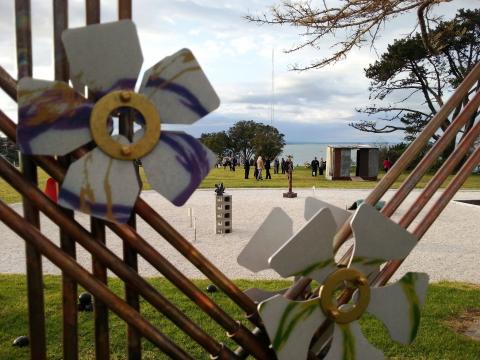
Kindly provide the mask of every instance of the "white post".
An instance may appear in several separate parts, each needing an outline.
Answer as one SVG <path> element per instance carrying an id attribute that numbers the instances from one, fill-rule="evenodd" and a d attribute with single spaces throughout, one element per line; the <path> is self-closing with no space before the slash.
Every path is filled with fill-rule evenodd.
<path id="1" fill-rule="evenodd" d="M 313 195 L 315 198 L 315 189 L 316 191 L 315 187 L 316 186 L 312 186 Z"/>
<path id="2" fill-rule="evenodd" d="M 187 209 L 190 222 L 190 227 L 194 226 L 193 225 L 192 221 L 194 220 L 192 220 L 193 216 L 193 209 L 191 207 L 187 207 L 189 208 Z"/>
<path id="3" fill-rule="evenodd" d="M 197 231 L 196 222 L 196 217 L 193 217 L 193 221 L 194 235 L 194 242 L 196 242 L 196 229 Z"/>

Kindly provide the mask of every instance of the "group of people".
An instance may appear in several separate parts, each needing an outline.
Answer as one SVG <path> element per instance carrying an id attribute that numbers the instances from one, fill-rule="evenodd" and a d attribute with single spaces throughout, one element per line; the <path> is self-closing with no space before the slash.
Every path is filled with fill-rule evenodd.
<path id="1" fill-rule="evenodd" d="M 312 176 L 317 176 L 317 173 L 319 173 L 319 175 L 323 175 L 326 167 L 326 161 L 324 161 L 322 157 L 319 162 L 315 156 L 314 160 L 312 160 L 311 164 Z"/>
<path id="2" fill-rule="evenodd" d="M 230 170 L 231 171 L 235 171 L 236 165 L 237 167 L 238 162 L 237 158 L 234 156 L 232 157 L 224 157 L 222 160 L 222 166 L 224 167 L 224 171 L 228 166 Z"/>
<path id="3" fill-rule="evenodd" d="M 274 159 L 272 165 L 272 161 L 268 158 L 263 159 L 261 155 L 256 160 L 252 159 L 244 159 L 245 180 L 249 178 L 250 170 L 251 167 L 254 167 L 254 177 L 257 181 L 259 180 L 263 180 L 263 175 L 265 171 L 265 179 L 272 179 L 270 171 L 273 165 L 273 171 L 275 175 L 280 173 L 284 174 L 288 171 L 289 162 L 292 161 L 288 157 L 286 161 L 282 156 L 281 161 L 277 158 Z"/>

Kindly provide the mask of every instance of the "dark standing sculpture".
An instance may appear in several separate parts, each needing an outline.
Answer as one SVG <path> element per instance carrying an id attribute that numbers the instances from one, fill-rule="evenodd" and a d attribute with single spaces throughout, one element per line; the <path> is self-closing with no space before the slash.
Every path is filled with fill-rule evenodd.
<path id="1" fill-rule="evenodd" d="M 297 193 L 293 192 L 292 189 L 293 168 L 293 156 L 289 155 L 286 162 L 285 163 L 285 167 L 288 179 L 288 186 L 289 184 L 288 192 L 284 193 L 283 192 L 283 197 L 286 198 L 295 198 L 297 197 Z"/>
<path id="2" fill-rule="evenodd" d="M 222 196 L 224 194 L 225 188 L 223 183 L 219 183 L 221 184 L 215 184 L 215 192 L 217 196 Z"/>

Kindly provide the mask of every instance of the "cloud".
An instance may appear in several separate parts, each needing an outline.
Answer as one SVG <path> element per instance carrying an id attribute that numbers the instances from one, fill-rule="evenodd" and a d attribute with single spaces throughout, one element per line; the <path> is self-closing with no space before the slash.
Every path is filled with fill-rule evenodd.
<path id="1" fill-rule="evenodd" d="M 190 127 L 176 127 L 188 131 L 195 135 L 205 132 L 224 130 L 231 126 L 235 121 L 251 119 L 269 123 L 271 119 L 272 87 L 272 49 L 275 49 L 274 79 L 275 83 L 275 116 L 272 123 L 287 135 L 287 141 L 316 140 L 327 141 L 368 137 L 378 138 L 379 135 L 363 134 L 349 127 L 348 123 L 363 116 L 355 112 L 355 108 L 368 105 L 368 80 L 364 76 L 363 69 L 375 60 L 377 54 L 367 47 L 353 50 L 346 60 L 325 69 L 300 73 L 288 72 L 289 63 L 307 64 L 312 60 L 323 57 L 331 44 L 330 40 L 322 40 L 320 51 L 310 48 L 290 54 L 283 53 L 281 49 L 288 49 L 299 41 L 299 28 L 272 26 L 258 26 L 243 19 L 247 13 L 261 14 L 276 0 L 219 1 L 215 0 L 172 0 L 159 3 L 158 0 L 133 1 L 133 16 L 137 26 L 144 57 L 144 70 L 169 55 L 184 47 L 192 49 L 223 102 L 218 110 Z M 52 3 L 47 1 L 32 1 L 34 76 L 53 80 Z M 14 76 L 16 73 L 16 64 L 14 9 L 14 1 L 0 1 L 0 64 Z M 413 14 L 399 17 L 386 24 L 382 37 L 377 45 L 380 53 L 385 50 L 388 43 L 408 32 L 416 21 Z M 69 23 L 71 27 L 83 26 L 85 22 L 85 0 L 70 0 L 69 5 Z M 103 1 L 101 11 L 102 21 L 116 21 L 117 1 Z M 446 14 L 453 14 L 457 8 L 474 6 L 465 0 L 458 0 L 437 7 Z M 15 117 L 15 105 L 0 91 L 0 108 L 6 110 L 10 116 Z M 398 134 L 381 136 L 387 139 L 398 139 Z"/>

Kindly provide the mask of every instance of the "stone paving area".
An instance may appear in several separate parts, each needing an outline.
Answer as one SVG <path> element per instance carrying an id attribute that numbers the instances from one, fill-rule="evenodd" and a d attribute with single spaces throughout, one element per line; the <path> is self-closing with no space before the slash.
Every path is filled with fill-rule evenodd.
<path id="1" fill-rule="evenodd" d="M 273 207 L 281 207 L 294 219 L 294 229 L 298 230 L 305 222 L 303 216 L 304 198 L 314 195 L 323 200 L 340 207 L 345 208 L 358 199 L 366 197 L 370 190 L 334 189 L 309 189 L 294 190 L 298 193 L 298 198 L 286 199 L 281 196 L 285 189 L 233 189 L 226 192 L 233 195 L 233 233 L 224 235 L 214 235 L 214 190 L 197 190 L 184 207 L 176 208 L 154 191 L 144 191 L 141 196 L 230 278 L 275 278 L 279 277 L 272 270 L 254 274 L 236 264 L 236 258 L 238 254 Z M 452 201 L 443 212 L 396 274 L 397 278 L 407 271 L 422 271 L 428 273 L 432 281 L 451 280 L 480 283 L 480 206 Z M 0 273 L 25 273 L 24 242 L 2 223 L 0 223 Z M 138 227 L 140 234 L 190 278 L 203 278 L 202 274 L 197 270 L 163 239 L 139 218 Z M 41 225 L 43 233 L 58 244 L 58 228 L 42 215 Z M 121 257 L 122 251 L 121 240 L 107 230 L 107 246 Z M 91 257 L 83 248 L 77 247 L 77 258 L 87 269 L 91 269 Z M 140 274 L 147 276 L 160 276 L 158 272 L 143 260 L 138 262 Z M 480 191 L 460 191 L 454 198 L 460 200 L 480 199 Z M 44 264 L 44 272 L 48 274 L 57 274 L 61 272 L 52 264 L 45 259 Z M 193 209 L 196 220 L 196 239 L 188 215 L 188 207 Z M 88 229 L 89 217 L 78 213 L 77 220 Z M 406 200 L 405 204 L 411 204 L 419 193 L 416 189 Z M 397 219 L 406 211 L 403 204 L 393 218 Z M 22 204 L 13 204 L 12 208 L 20 212 Z M 392 197 L 393 191 L 388 191 L 383 200 Z"/>

